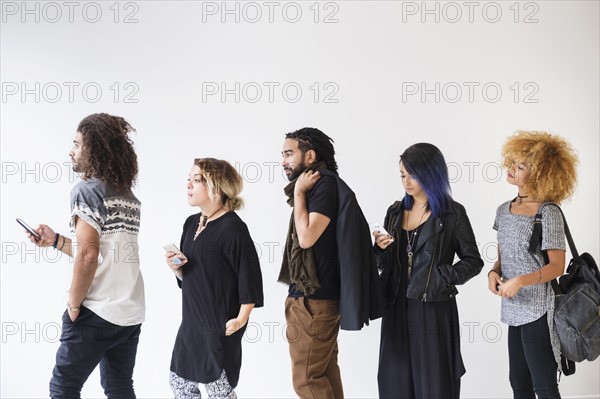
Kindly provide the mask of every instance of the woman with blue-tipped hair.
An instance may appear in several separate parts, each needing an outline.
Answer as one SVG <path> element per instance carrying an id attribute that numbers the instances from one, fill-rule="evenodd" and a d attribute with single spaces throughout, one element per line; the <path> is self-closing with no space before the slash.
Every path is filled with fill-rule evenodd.
<path id="1" fill-rule="evenodd" d="M 452 199 L 445 159 L 438 148 L 428 142 L 411 145 L 400 157 L 400 174 L 405 193 L 404 198 L 390 206 L 385 217 L 384 226 L 389 234 L 373 233 L 376 239 L 375 250 L 386 303 L 382 324 L 378 377 L 379 397 L 387 398 L 460 398 L 460 380 L 465 371 L 460 351 L 460 337 L 458 311 L 455 296 L 458 292 L 456 285 L 463 284 L 480 272 L 483 266 L 473 231 L 464 207 Z M 454 263 L 456 254 L 460 260 Z"/>

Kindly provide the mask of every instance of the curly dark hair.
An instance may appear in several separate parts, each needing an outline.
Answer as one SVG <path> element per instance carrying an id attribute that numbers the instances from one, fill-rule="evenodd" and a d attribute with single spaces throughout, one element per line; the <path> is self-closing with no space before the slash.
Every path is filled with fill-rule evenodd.
<path id="1" fill-rule="evenodd" d="M 335 158 L 334 141 L 322 131 L 318 129 L 309 127 L 305 127 L 296 131 L 286 134 L 286 139 L 293 139 L 298 141 L 298 147 L 303 154 L 312 149 L 316 154 L 316 162 L 324 161 L 329 170 L 338 175 L 338 167 Z"/>
<path id="2" fill-rule="evenodd" d="M 132 140 L 128 137 L 128 133 L 136 131 L 124 118 L 103 113 L 98 113 L 87 116 L 80 122 L 77 131 L 81 134 L 83 139 L 82 148 L 84 159 L 82 174 L 82 179 L 96 178 L 101 180 L 121 192 L 129 192 L 136 182 L 138 171 L 138 163 Z"/>

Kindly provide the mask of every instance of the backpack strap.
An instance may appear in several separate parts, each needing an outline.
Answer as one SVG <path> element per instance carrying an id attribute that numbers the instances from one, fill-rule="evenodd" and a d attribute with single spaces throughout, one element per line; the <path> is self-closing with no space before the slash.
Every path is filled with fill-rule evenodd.
<path id="1" fill-rule="evenodd" d="M 539 247 L 542 254 L 545 265 L 549 263 L 549 259 L 546 251 L 541 250 L 542 242 L 542 211 L 545 206 L 550 205 L 554 205 L 560 210 L 559 206 L 553 203 L 546 202 L 541 204 L 534 218 L 534 223 L 532 235 L 530 239 L 528 251 L 533 254 L 537 253 Z M 561 291 L 556 279 L 551 280 L 551 285 L 555 294 L 556 295 L 560 295 Z M 563 218 L 564 221 L 564 215 Z"/>
<path id="2" fill-rule="evenodd" d="M 528 252 L 533 253 L 537 253 L 538 244 L 541 248 L 542 236 L 542 208 L 548 203 L 543 203 L 538 210 L 534 218 L 534 222 L 533 231 L 530 239 Z"/>
<path id="3" fill-rule="evenodd" d="M 534 217 L 534 225 L 532 235 L 530 239 L 528 252 L 532 253 L 536 253 L 539 245 L 541 251 L 542 237 L 542 211 L 545 206 L 553 205 L 559 210 L 562 216 L 565 234 L 569 248 L 574 260 L 579 261 L 580 256 L 577 250 L 564 214 L 562 210 L 558 204 L 551 202 L 543 202 Z M 547 255 L 545 251 L 542 251 L 546 265 L 548 262 Z"/>
<path id="4" fill-rule="evenodd" d="M 579 255 L 563 212 L 559 205 L 551 202 L 546 202 L 541 205 L 536 214 L 534 220 L 534 225 L 532 235 L 530 239 L 529 247 L 528 251 L 531 253 L 536 253 L 539 245 L 540 250 L 541 250 L 542 242 L 542 211 L 545 206 L 554 205 L 561 213 L 563 220 L 565 235 L 571 252 L 575 260 L 579 260 Z M 576 366 L 574 361 L 567 359 L 561 354 L 561 364 L 562 372 L 567 376 L 574 374 L 576 370 Z M 555 295 L 561 295 L 562 293 L 559 285 L 557 279 L 552 279 L 551 285 Z M 541 251 L 545 264 L 549 263 L 547 251 Z M 579 262 L 572 262 L 573 265 L 579 265 Z M 566 270 L 570 273 L 573 270 Z"/>

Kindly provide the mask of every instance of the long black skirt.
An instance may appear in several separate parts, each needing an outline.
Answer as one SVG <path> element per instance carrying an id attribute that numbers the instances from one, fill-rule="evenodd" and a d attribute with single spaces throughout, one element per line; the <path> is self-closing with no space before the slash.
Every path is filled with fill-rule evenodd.
<path id="1" fill-rule="evenodd" d="M 447 301 L 426 303 L 409 299 L 403 295 L 399 295 L 395 304 L 386 306 L 382 323 L 378 377 L 379 397 L 384 398 L 460 398 L 460 379 L 465 370 L 460 351 L 460 330 L 457 306 L 455 298 Z"/>

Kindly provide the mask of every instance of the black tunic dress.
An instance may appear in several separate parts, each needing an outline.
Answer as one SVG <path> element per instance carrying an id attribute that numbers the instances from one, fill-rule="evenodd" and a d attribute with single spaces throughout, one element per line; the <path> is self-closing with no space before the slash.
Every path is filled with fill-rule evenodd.
<path id="1" fill-rule="evenodd" d="M 226 322 L 238 315 L 241 304 L 253 304 L 260 308 L 263 304 L 262 276 L 257 252 L 246 225 L 235 212 L 229 212 L 208 224 L 194 241 L 194 237 L 201 214 L 192 215 L 185 221 L 181 242 L 181 249 L 188 259 L 188 263 L 182 267 L 183 277 L 178 283 L 182 289 L 182 322 L 178 332 L 173 351 L 170 369 L 180 377 L 196 382 L 205 383 L 216 381 L 225 369 L 231 387 L 237 387 L 241 365 L 241 341 L 246 327 L 229 336 L 225 335 Z"/>
<path id="2" fill-rule="evenodd" d="M 408 257 L 405 249 L 408 243 L 405 230 L 401 230 L 399 243 L 400 247 L 400 262 L 401 266 L 400 289 L 395 304 L 386 305 L 382 322 L 378 378 L 379 394 L 380 398 L 401 398 L 405 399 L 424 398 L 439 398 L 458 399 L 460 392 L 460 378 L 465 372 L 460 349 L 460 329 L 456 299 L 438 302 L 422 302 L 407 298 L 406 293 L 409 278 L 407 270 Z M 423 225 L 418 230 L 419 237 Z"/>

